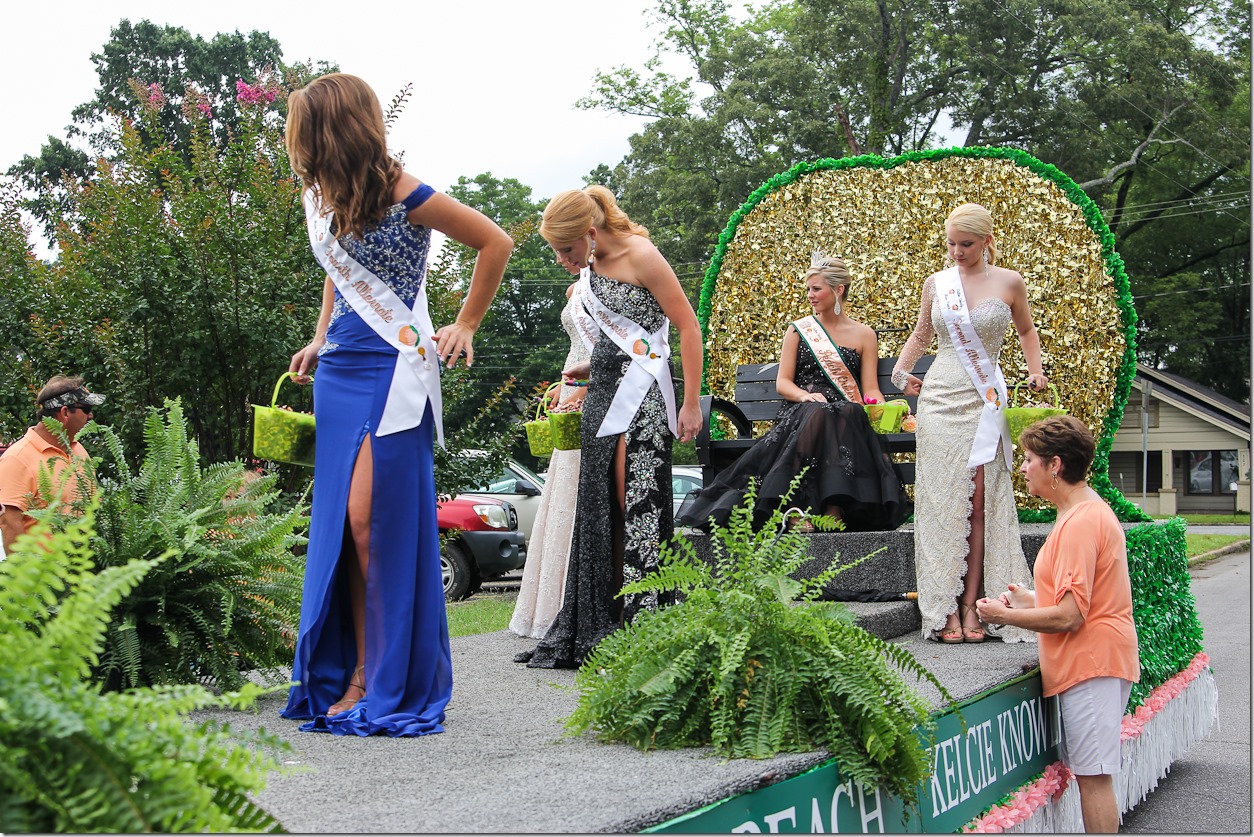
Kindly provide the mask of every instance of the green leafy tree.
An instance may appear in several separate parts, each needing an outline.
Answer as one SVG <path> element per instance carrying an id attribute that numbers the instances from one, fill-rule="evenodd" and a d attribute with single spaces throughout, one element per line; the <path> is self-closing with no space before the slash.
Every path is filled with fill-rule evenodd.
<path id="1" fill-rule="evenodd" d="M 59 218 L 60 253 L 53 265 L 30 271 L 31 284 L 22 290 L 24 326 L 16 332 L 17 355 L 31 365 L 22 383 L 29 391 L 55 372 L 76 371 L 111 397 L 103 412 L 130 447 L 138 447 L 146 408 L 180 396 L 207 461 L 246 457 L 250 448 L 250 403 L 267 403 L 275 379 L 285 370 L 293 348 L 305 343 L 320 300 L 323 275 L 310 257 L 298 190 L 284 151 L 281 124 L 273 103 L 250 102 L 232 142 L 220 147 L 212 138 L 213 119 L 187 104 L 183 114 L 193 128 L 187 149 L 145 143 L 141 125 L 160 114 L 155 106 L 140 110 L 139 123 L 119 122 L 120 144 L 115 159 L 100 159 L 94 176 L 87 182 L 66 181 L 69 210 Z M 6 428 L 28 417 L 6 417 Z"/>
<path id="2" fill-rule="evenodd" d="M 506 229 L 516 242 L 499 291 L 475 337 L 476 366 L 443 377 L 456 396 L 446 400 L 446 426 L 475 428 L 461 445 L 474 448 L 490 447 L 502 438 L 509 439 L 504 451 L 531 462 L 519 425 L 520 410 L 530 401 L 519 396 L 542 382 L 558 381 L 569 347 L 569 339 L 559 319 L 566 300 L 565 290 L 574 278 L 555 263 L 551 250 L 538 233 L 539 217 L 544 204 L 532 198 L 531 189 L 513 178 L 500 179 L 486 172 L 472 178 L 460 177 L 448 194 L 484 213 Z M 470 281 L 475 255 L 473 250 L 450 240 L 445 242 L 428 279 L 440 289 L 432 299 L 433 319 L 439 307 L 445 322 L 452 322 Z M 492 411 L 484 409 L 484 398 L 492 399 Z M 509 398 L 499 398 L 502 388 L 508 386 Z M 478 484 L 477 479 L 461 487 Z"/>
<path id="3" fill-rule="evenodd" d="M 95 170 L 97 156 L 114 157 L 121 139 L 117 127 L 119 118 L 138 126 L 141 142 L 148 148 L 164 146 L 190 155 L 193 135 L 202 125 L 186 116 L 189 107 L 213 117 L 208 130 L 213 143 L 225 147 L 245 128 L 253 102 L 241 99 L 241 83 L 275 98 L 283 85 L 291 89 L 335 68 L 325 62 L 284 64 L 280 43 L 265 31 L 219 33 L 206 40 L 181 27 L 121 19 L 100 51 L 91 55 L 99 85 L 92 99 L 74 108 L 66 139 L 84 138 L 95 153 L 89 154 L 51 135 L 38 155 L 25 157 L 10 170 L 34 196 L 26 206 L 37 218 L 51 226 L 45 231 L 53 238 L 56 217 L 66 211 L 64 179 L 82 182 Z"/>
<path id="4" fill-rule="evenodd" d="M 767 178 L 803 160 L 871 153 L 888 155 L 947 144 L 1010 146 L 1024 150 L 1070 174 L 1103 209 L 1129 270 L 1143 323 L 1143 360 L 1185 374 L 1244 401 L 1249 391 L 1243 350 L 1249 323 L 1246 269 L 1249 249 L 1249 10 L 1233 0 L 1171 1 L 1150 6 L 1125 0 L 1027 2 L 1023 0 L 800 0 L 767 4 L 736 22 L 722 0 L 660 0 L 654 13 L 660 32 L 656 54 L 642 65 L 602 72 L 582 106 L 652 117 L 612 173 L 630 215 L 646 224 L 672 263 L 705 265 L 730 214 Z M 1207 293 L 1206 304 L 1187 312 L 1180 305 L 1145 303 L 1163 290 Z M 664 56 L 688 65 L 690 78 L 662 69 Z"/>
<path id="5" fill-rule="evenodd" d="M 20 212 L 20 194 L 15 185 L 11 181 L 0 184 L 0 274 L 5 278 L 0 284 L 0 441 L 12 442 L 22 435 L 34 418 L 34 398 L 37 393 L 38 360 L 31 356 L 30 325 L 28 316 L 36 304 L 33 289 L 42 286 L 46 287 L 46 266 L 35 257 L 29 243 L 29 227 L 23 222 Z"/>
<path id="6" fill-rule="evenodd" d="M 89 833 L 282 831 L 280 824 L 250 798 L 262 790 L 268 773 L 281 768 L 273 755 L 287 746 L 266 733 L 242 736 L 211 721 L 189 721 L 191 711 L 213 707 L 247 709 L 264 690 L 250 683 L 237 692 L 216 696 L 198 685 L 104 693 L 88 677 L 100 658 L 112 611 L 150 572 L 159 571 L 168 553 L 98 571 L 93 569 L 94 511 L 91 507 L 59 533 L 40 525 L 19 540 L 0 567 L 0 832 Z"/>

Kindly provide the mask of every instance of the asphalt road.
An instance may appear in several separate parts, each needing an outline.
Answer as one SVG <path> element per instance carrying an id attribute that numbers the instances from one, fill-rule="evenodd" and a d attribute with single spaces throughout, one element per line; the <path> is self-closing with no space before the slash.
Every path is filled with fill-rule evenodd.
<path id="1" fill-rule="evenodd" d="M 1251 833 L 1251 604 L 1251 557 L 1249 551 L 1224 556 L 1191 569 L 1194 592 L 1204 632 L 1204 650 L 1209 654 L 1219 693 L 1219 724 L 1209 737 L 1192 748 L 1183 759 L 1178 760 L 1154 792 L 1123 818 L 1122 833 Z"/>

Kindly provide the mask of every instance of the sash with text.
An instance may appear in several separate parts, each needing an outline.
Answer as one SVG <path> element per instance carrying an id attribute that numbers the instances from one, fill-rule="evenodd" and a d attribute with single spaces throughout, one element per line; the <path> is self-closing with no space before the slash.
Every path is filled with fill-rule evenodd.
<path id="1" fill-rule="evenodd" d="M 1004 410 L 1007 403 L 1007 386 L 1000 368 L 988 355 L 971 319 L 957 266 L 935 274 L 936 291 L 951 341 L 983 404 L 967 466 L 972 469 L 996 459 L 999 440 L 1007 468 L 1012 468 L 1012 443 Z"/>
<path id="2" fill-rule="evenodd" d="M 863 404 L 863 398 L 855 378 L 844 361 L 838 349 L 825 329 L 813 314 L 793 323 L 799 335 L 806 343 L 818 361 L 829 382 L 841 392 L 848 401 L 857 404 Z"/>
<path id="3" fill-rule="evenodd" d="M 324 213 L 313 189 L 305 191 L 304 202 L 310 242 L 315 256 L 345 301 L 379 337 L 399 352 L 382 417 L 375 435 L 383 436 L 420 426 L 426 406 L 430 403 L 438 442 L 444 446 L 438 354 L 428 308 L 424 277 L 411 310 L 381 279 L 350 256 L 331 231 L 333 213 L 328 210 Z"/>
<path id="4" fill-rule="evenodd" d="M 575 307 L 575 318 L 578 329 L 590 351 L 595 341 L 592 336 L 598 329 L 615 343 L 633 362 L 620 383 L 606 415 L 597 433 L 598 437 L 618 434 L 626 431 L 652 385 L 656 380 L 666 405 L 669 430 L 678 436 L 674 385 L 669 368 L 669 320 L 664 317 L 659 328 L 651 334 L 644 327 L 605 306 L 596 296 L 591 287 L 589 268 L 583 268 L 578 289 L 583 305 Z"/>

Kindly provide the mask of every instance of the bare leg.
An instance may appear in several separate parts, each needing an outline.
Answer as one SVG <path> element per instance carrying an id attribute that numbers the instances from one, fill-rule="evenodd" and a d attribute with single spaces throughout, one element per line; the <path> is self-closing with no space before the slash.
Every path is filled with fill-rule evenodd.
<path id="1" fill-rule="evenodd" d="M 1075 775 L 1079 791 L 1084 825 L 1086 833 L 1102 833 L 1113 834 L 1118 832 L 1119 824 L 1119 812 L 1113 788 L 1112 776 L 1107 774 L 1094 775 Z"/>
<path id="2" fill-rule="evenodd" d="M 613 542 L 614 579 L 613 586 L 615 594 L 621 589 L 624 582 L 625 539 L 626 471 L 626 450 L 625 435 L 620 435 L 616 448 L 612 467 L 613 471 L 612 477 L 615 495 L 615 502 L 611 507 Z M 622 599 L 616 599 L 619 623 L 623 620 Z"/>
<path id="3" fill-rule="evenodd" d="M 342 698 L 328 710 L 328 715 L 350 709 L 365 693 L 364 665 L 365 661 L 365 591 L 368 575 L 373 469 L 371 439 L 368 433 L 362 445 L 351 477 L 347 513 L 354 558 L 344 569 L 347 576 L 352 613 L 356 651 L 356 663 L 347 688 Z"/>
<path id="4" fill-rule="evenodd" d="M 974 605 L 983 592 L 983 568 L 985 553 L 985 495 L 984 466 L 980 466 L 975 470 L 972 500 L 971 532 L 968 541 L 967 573 L 964 578 L 964 588 L 960 601 L 959 616 L 965 637 L 970 638 L 977 636 L 982 640 L 983 632 Z"/>

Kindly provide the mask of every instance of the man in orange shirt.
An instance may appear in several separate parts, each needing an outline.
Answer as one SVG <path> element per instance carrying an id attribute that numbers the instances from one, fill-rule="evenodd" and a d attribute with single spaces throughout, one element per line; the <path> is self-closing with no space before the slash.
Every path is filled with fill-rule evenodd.
<path id="1" fill-rule="evenodd" d="M 92 417 L 94 408 L 105 401 L 104 395 L 88 392 L 81 377 L 53 376 L 37 394 L 37 421 L 20 440 L 9 447 L 0 458 L 0 533 L 5 553 L 9 551 L 17 537 L 30 529 L 36 522 L 27 512 L 32 508 L 46 508 L 50 499 L 70 503 L 79 497 L 79 475 L 88 476 L 82 465 L 88 461 L 88 452 L 74 437 Z M 59 421 L 71 446 L 67 451 L 58 435 L 48 430 L 42 422 L 46 417 Z M 40 472 L 50 472 L 55 498 L 39 497 Z"/>

